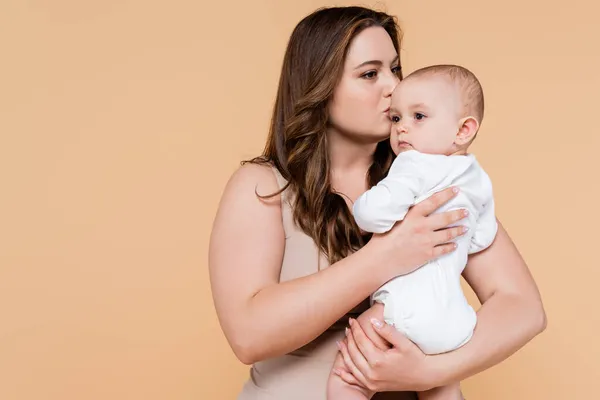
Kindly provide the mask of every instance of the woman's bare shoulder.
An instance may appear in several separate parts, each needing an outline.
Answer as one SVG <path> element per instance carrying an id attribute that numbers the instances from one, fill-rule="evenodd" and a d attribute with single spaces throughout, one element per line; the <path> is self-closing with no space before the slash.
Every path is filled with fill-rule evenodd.
<path id="1" fill-rule="evenodd" d="M 241 195 L 245 197 L 250 194 L 256 198 L 256 194 L 262 196 L 266 196 L 278 192 L 280 188 L 275 174 L 274 167 L 269 163 L 261 164 L 248 162 L 242 165 L 232 173 L 226 186 L 224 196 L 231 193 L 237 196 Z M 264 202 L 271 203 L 280 201 L 280 196 L 276 195 L 267 199 L 260 199 Z"/>

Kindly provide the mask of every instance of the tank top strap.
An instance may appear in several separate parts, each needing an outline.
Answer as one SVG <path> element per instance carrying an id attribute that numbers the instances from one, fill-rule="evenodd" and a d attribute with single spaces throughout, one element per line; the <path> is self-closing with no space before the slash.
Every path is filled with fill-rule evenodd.
<path id="1" fill-rule="evenodd" d="M 278 169 L 273 165 L 271 165 L 271 168 L 276 178 L 279 188 L 282 189 L 287 184 L 287 180 L 283 177 Z"/>
<path id="2" fill-rule="evenodd" d="M 295 229 L 295 225 L 293 217 L 292 206 L 288 189 L 283 190 L 280 194 L 283 225 L 286 238 L 290 236 Z M 280 190 L 284 188 L 288 183 L 286 179 L 284 178 L 276 167 L 272 165 L 271 168 L 275 176 Z"/>
<path id="3" fill-rule="evenodd" d="M 285 236 L 288 239 L 293 236 L 297 238 L 293 246 L 297 246 L 298 240 L 302 241 L 302 246 L 306 247 L 306 253 L 315 252 L 315 257 L 314 262 L 316 271 L 317 271 L 329 265 L 329 264 L 326 258 L 319 250 L 312 238 L 311 238 L 298 227 L 294 220 L 292 206 L 293 200 L 288 188 L 281 193 L 281 198 L 282 218 Z M 275 166 L 271 166 L 271 167 L 276 178 L 280 189 L 283 189 L 288 182 L 281 174 Z M 301 236 L 303 239 L 299 239 Z"/>

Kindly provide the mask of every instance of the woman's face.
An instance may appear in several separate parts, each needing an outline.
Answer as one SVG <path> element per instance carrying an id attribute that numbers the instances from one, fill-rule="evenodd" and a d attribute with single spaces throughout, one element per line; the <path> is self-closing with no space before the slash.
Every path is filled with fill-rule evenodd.
<path id="1" fill-rule="evenodd" d="M 369 27 L 361 32 L 353 39 L 348 50 L 341 79 L 336 88 L 329 109 L 331 126 L 341 133 L 355 138 L 375 142 L 383 140 L 389 137 L 391 125 L 389 117 L 389 110 L 392 91 L 399 82 L 397 74 L 399 70 L 399 64 L 398 55 L 388 34 L 382 27 Z"/>

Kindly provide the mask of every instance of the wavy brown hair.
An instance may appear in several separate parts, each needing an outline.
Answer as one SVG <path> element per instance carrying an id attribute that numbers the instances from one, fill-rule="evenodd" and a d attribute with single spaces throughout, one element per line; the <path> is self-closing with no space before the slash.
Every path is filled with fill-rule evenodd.
<path id="1" fill-rule="evenodd" d="M 267 143 L 261 156 L 245 162 L 273 165 L 289 183 L 281 190 L 289 190 L 294 220 L 301 229 L 312 238 L 331 263 L 335 263 L 364 245 L 371 236 L 361 234 L 343 197 L 333 191 L 330 180 L 330 164 L 326 131 L 328 127 L 328 105 L 342 75 L 346 55 L 352 39 L 366 28 L 376 26 L 384 28 L 390 36 L 396 51 L 400 50 L 400 32 L 395 18 L 385 13 L 361 7 L 335 7 L 320 9 L 304 18 L 295 28 L 290 38 L 285 55 Z M 387 173 L 394 155 L 386 139 L 377 145 L 368 174 L 368 180 L 371 185 L 377 184 Z"/>

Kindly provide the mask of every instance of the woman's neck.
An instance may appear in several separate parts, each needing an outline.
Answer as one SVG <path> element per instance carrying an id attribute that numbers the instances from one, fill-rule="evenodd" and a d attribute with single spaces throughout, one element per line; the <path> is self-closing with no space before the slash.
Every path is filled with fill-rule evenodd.
<path id="1" fill-rule="evenodd" d="M 372 163 L 373 157 L 377 143 L 362 143 L 347 137 L 339 133 L 335 130 L 331 129 L 328 133 L 328 142 L 330 162 L 330 167 L 332 171 L 341 170 L 339 171 L 361 169 L 366 172 Z"/>
<path id="2" fill-rule="evenodd" d="M 334 130 L 328 132 L 328 141 L 330 164 L 330 173 L 331 183 L 335 191 L 346 192 L 346 195 L 352 198 L 365 189 L 367 184 L 366 179 L 367 173 L 372 162 L 377 143 L 362 143 L 351 139 Z"/>

